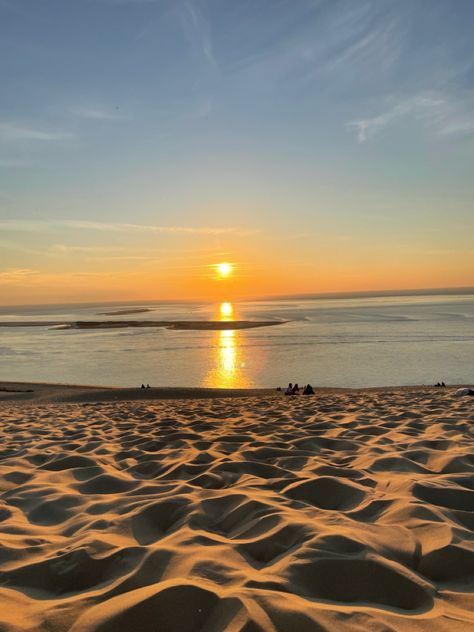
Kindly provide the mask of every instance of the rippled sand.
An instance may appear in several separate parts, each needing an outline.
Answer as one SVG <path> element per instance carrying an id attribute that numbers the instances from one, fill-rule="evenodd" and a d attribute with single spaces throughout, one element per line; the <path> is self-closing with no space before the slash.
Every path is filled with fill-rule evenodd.
<path id="1" fill-rule="evenodd" d="M 428 630 L 465 630 L 474 625 L 474 501 L 473 398 L 456 398 L 451 390 L 394 389 L 390 391 L 327 392 L 308 399 L 265 396 L 240 399 L 195 399 L 168 401 L 79 403 L 0 403 L 0 632 L 145 632 L 286 632 Z"/>

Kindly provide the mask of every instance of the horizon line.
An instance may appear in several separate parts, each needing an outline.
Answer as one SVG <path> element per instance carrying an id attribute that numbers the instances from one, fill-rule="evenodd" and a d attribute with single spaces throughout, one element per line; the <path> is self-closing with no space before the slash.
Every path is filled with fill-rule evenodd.
<path id="1" fill-rule="evenodd" d="M 244 296 L 231 302 L 284 300 L 327 299 L 358 298 L 401 296 L 424 296 L 447 295 L 474 295 L 474 286 L 457 286 L 453 287 L 402 289 L 365 290 L 304 293 L 255 296 Z M 38 303 L 25 303 L 0 305 L 0 309 L 13 308 L 40 307 L 51 307 L 68 305 L 73 306 L 89 305 L 93 306 L 121 304 L 125 305 L 148 304 L 164 304 L 215 303 L 221 301 L 205 298 L 193 298 L 191 299 L 150 299 L 93 301 Z"/>

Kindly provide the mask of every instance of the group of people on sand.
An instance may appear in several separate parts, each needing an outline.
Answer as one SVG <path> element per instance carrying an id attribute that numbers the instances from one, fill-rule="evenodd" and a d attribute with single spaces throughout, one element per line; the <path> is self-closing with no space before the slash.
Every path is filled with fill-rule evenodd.
<path id="1" fill-rule="evenodd" d="M 468 387 L 461 387 L 456 390 L 454 394 L 457 396 L 474 396 L 474 389 L 472 389 Z M 446 385 L 443 380 L 442 382 L 439 382 L 434 385 L 436 387 L 446 387 Z"/>
<path id="2" fill-rule="evenodd" d="M 149 384 L 146 384 L 146 387 L 142 382 L 141 387 L 141 389 L 146 389 L 144 388 L 148 389 L 151 388 Z"/>
<path id="3" fill-rule="evenodd" d="M 289 383 L 285 391 L 285 395 L 289 396 L 296 395 L 300 394 L 300 392 L 304 395 L 313 395 L 314 393 L 313 387 L 309 384 L 302 388 L 301 389 L 297 383 L 293 384 Z"/>

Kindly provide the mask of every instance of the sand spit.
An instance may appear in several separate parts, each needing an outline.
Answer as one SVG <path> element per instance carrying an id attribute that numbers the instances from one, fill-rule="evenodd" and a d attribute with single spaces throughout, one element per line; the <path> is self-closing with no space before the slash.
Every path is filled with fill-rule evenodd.
<path id="1" fill-rule="evenodd" d="M 0 322 L 0 327 L 16 328 L 25 327 L 39 327 L 86 330 L 97 329 L 149 328 L 164 328 L 172 330 L 195 331 L 207 331 L 238 330 L 274 326 L 283 324 L 287 321 L 165 321 L 143 320 L 108 320 L 104 321 L 10 321 Z"/>
<path id="2" fill-rule="evenodd" d="M 112 311 L 98 312 L 97 311 L 97 315 L 115 316 L 116 315 L 129 315 L 133 314 L 144 313 L 154 311 L 150 308 L 128 308 L 126 309 L 121 309 Z"/>
<path id="3" fill-rule="evenodd" d="M 257 397 L 91 403 L 0 402 L 0 632 L 305 632 L 466 630 L 474 625 L 474 483 L 473 398 L 456 398 L 451 389 L 393 389 L 320 393 L 311 399 L 261 394 Z"/>

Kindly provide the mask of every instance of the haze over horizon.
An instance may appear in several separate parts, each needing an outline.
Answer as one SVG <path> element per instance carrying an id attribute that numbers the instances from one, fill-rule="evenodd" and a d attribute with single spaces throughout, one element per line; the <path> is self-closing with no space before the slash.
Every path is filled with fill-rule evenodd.
<path id="1" fill-rule="evenodd" d="M 474 294 L 474 286 L 465 286 L 461 287 L 400 289 L 392 290 L 378 290 L 343 292 L 304 293 L 296 294 L 279 294 L 255 296 L 256 295 L 238 297 L 237 302 L 255 302 L 295 300 L 317 300 L 344 299 L 383 298 L 424 297 L 455 296 L 470 296 Z M 140 306 L 158 304 L 187 304 L 206 303 L 220 306 L 233 304 L 220 301 L 220 299 L 204 298 L 178 299 L 163 298 L 159 299 L 113 300 L 83 301 L 75 302 L 67 301 L 63 303 L 46 302 L 7 304 L 3 305 L 4 312 L 8 313 L 9 309 L 22 308 L 42 308 L 70 306 L 107 305 Z"/>
<path id="2" fill-rule="evenodd" d="M 87 0 L 83 2 L 0 0 L 0 76 L 4 93 L 0 110 L 0 305 L 176 299 L 236 300 L 240 297 L 469 287 L 474 284 L 473 212 L 474 102 L 474 3 L 469 0 L 319 0 L 232 2 L 228 0 Z M 232 266 L 228 274 L 219 274 L 218 263 Z"/>

